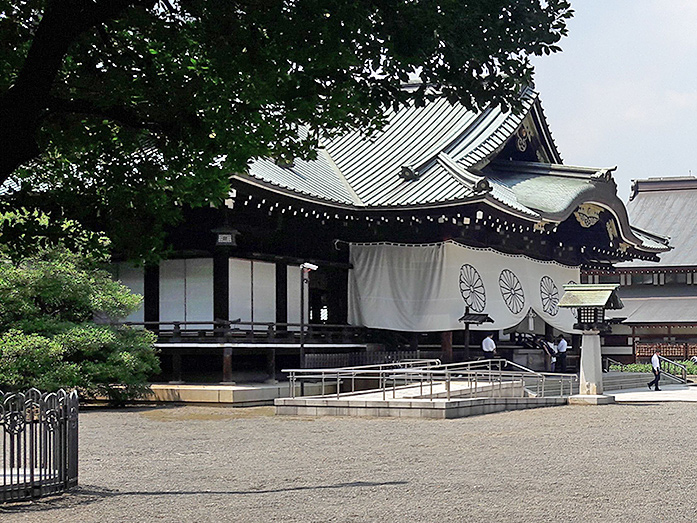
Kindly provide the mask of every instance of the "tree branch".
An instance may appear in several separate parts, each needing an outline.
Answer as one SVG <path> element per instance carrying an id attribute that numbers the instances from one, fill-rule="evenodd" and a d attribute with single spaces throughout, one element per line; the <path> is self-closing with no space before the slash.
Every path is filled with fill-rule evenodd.
<path id="1" fill-rule="evenodd" d="M 5 151 L 0 158 L 0 183 L 1 185 L 18 166 L 36 157 L 40 152 L 36 142 L 36 136 L 41 120 L 45 117 L 49 95 L 67 52 L 70 47 L 82 33 L 109 20 L 119 17 L 127 8 L 135 6 L 151 9 L 158 0 L 49 0 L 33 39 L 26 58 L 14 84 L 5 92 L 0 95 L 0 150 Z"/>
<path id="2" fill-rule="evenodd" d="M 106 107 L 100 106 L 89 100 L 81 99 L 68 100 L 55 97 L 48 97 L 47 107 L 50 113 L 57 113 L 80 114 L 95 116 L 109 119 L 135 129 L 146 129 L 154 131 L 166 132 L 170 126 L 165 123 L 152 121 L 146 118 L 132 107 L 122 106 L 116 106 Z"/>

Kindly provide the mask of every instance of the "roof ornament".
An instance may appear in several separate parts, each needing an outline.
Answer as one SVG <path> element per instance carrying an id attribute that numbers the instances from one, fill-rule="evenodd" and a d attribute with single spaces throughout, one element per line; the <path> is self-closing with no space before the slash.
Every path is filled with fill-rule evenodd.
<path id="1" fill-rule="evenodd" d="M 527 130 L 523 124 L 517 131 L 516 138 L 516 148 L 521 152 L 525 152 L 528 146 L 529 134 Z"/>
<path id="2" fill-rule="evenodd" d="M 577 211 L 573 213 L 580 225 L 584 228 L 590 228 L 598 222 L 603 209 L 599 206 L 588 203 L 584 203 L 579 206 Z"/>
<path id="3" fill-rule="evenodd" d="M 598 170 L 597 172 L 591 175 L 591 179 L 607 182 L 611 181 L 612 177 L 611 173 L 617 169 L 617 165 L 612 167 Z"/>
<path id="4" fill-rule="evenodd" d="M 402 165 L 399 175 L 402 178 L 407 181 L 417 180 L 420 176 L 420 173 L 413 166 L 407 165 Z"/>
<path id="5" fill-rule="evenodd" d="M 612 219 L 611 219 L 607 221 L 606 226 L 609 238 L 611 242 L 615 239 L 619 237 L 617 227 L 614 220 Z"/>
<path id="6" fill-rule="evenodd" d="M 533 227 L 534 232 L 545 232 L 551 230 L 553 226 L 553 222 L 543 220 L 536 222 Z"/>

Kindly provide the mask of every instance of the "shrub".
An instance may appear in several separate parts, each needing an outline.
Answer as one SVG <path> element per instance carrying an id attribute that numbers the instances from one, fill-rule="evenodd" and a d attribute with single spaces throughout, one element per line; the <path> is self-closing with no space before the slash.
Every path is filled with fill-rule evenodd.
<path id="1" fill-rule="evenodd" d="M 609 369 L 612 371 L 635 372 L 652 373 L 652 367 L 650 363 L 635 363 L 621 366 L 617 365 L 611 365 Z M 675 362 L 685 366 L 688 375 L 697 375 L 697 363 L 688 360 L 686 361 L 677 361 Z M 667 368 L 666 364 L 662 362 L 662 368 L 670 373 L 671 369 Z"/>
<path id="2" fill-rule="evenodd" d="M 108 272 L 100 268 L 103 256 L 98 259 L 83 253 L 75 253 L 59 245 L 39 249 L 20 259 L 0 253 L 0 389 L 13 390 L 35 387 L 48 391 L 60 388 L 77 388 L 86 397 L 104 396 L 117 403 L 140 396 L 148 389 L 147 382 L 149 376 L 159 371 L 159 363 L 154 345 L 155 336 L 148 331 L 105 323 L 96 324 L 94 318 L 118 319 L 131 313 L 140 305 L 141 297 L 131 293 L 129 289 L 112 279 Z"/>

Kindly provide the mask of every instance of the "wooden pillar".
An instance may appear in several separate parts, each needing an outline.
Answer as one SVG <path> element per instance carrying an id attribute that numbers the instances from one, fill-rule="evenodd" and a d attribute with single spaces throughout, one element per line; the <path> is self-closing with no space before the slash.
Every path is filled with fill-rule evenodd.
<path id="1" fill-rule="evenodd" d="M 144 270 L 144 322 L 159 322 L 159 265 L 147 265 Z M 150 328 L 157 333 L 158 329 L 154 326 Z"/>
<path id="2" fill-rule="evenodd" d="M 553 327 L 547 323 L 545 321 L 545 339 L 548 341 L 553 341 L 554 337 L 553 331 Z"/>
<path id="3" fill-rule="evenodd" d="M 277 383 L 276 378 L 276 349 L 270 349 L 266 351 L 267 353 L 267 371 L 270 377 L 267 379 L 267 383 Z"/>
<path id="4" fill-rule="evenodd" d="M 348 269 L 331 268 L 329 273 L 330 283 L 327 294 L 329 313 L 328 323 L 333 324 L 343 324 L 347 323 L 348 313 L 348 303 L 346 297 L 348 294 Z"/>
<path id="5" fill-rule="evenodd" d="M 225 347 L 223 351 L 223 383 L 233 383 L 232 378 L 232 347 Z"/>
<path id="6" fill-rule="evenodd" d="M 465 322 L 464 343 L 464 358 L 467 362 L 471 359 L 470 348 L 470 324 Z"/>
<path id="7" fill-rule="evenodd" d="M 276 270 L 276 287 L 275 291 L 276 303 L 276 312 L 275 317 L 276 323 L 284 324 L 288 322 L 288 295 L 287 291 L 288 285 L 288 275 L 286 262 L 277 262 L 275 266 Z M 278 327 L 278 331 L 287 331 L 286 326 Z"/>
<path id="8" fill-rule="evenodd" d="M 409 333 L 409 347 L 410 351 L 415 352 L 416 352 L 416 357 L 420 359 L 420 354 L 418 338 L 419 336 L 417 332 L 413 332 Z"/>
<path id="9" fill-rule="evenodd" d="M 179 384 L 184 383 L 182 379 L 181 370 L 181 354 L 175 350 L 172 354 L 172 380 L 168 383 L 175 384 Z"/>
<path id="10" fill-rule="evenodd" d="M 441 333 L 441 355 L 442 361 L 446 363 L 451 363 L 453 360 L 453 348 L 452 343 L 453 335 L 452 331 L 445 331 Z"/>
<path id="11" fill-rule="evenodd" d="M 229 247 L 216 247 L 213 262 L 213 314 L 215 320 L 229 320 L 229 303 L 230 299 L 229 286 Z"/>

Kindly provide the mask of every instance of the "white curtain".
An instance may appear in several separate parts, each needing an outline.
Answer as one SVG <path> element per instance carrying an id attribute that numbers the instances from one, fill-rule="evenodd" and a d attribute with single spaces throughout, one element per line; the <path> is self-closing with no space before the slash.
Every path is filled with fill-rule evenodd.
<path id="1" fill-rule="evenodd" d="M 452 241 L 433 244 L 403 245 L 383 243 L 371 244 L 350 244 L 350 260 L 353 267 L 349 276 L 349 324 L 394 330 L 422 332 L 463 329 L 463 325 L 458 321 L 468 305 L 471 313 L 487 313 L 495 322 L 471 327 L 476 330 L 498 330 L 513 327 L 525 319 L 531 309 L 547 323 L 564 332 L 572 332 L 575 318 L 571 311 L 557 307 L 565 283 L 579 282 L 579 268 L 552 262 L 542 262 L 520 255 L 506 255 L 490 249 L 478 249 L 464 246 Z"/>

